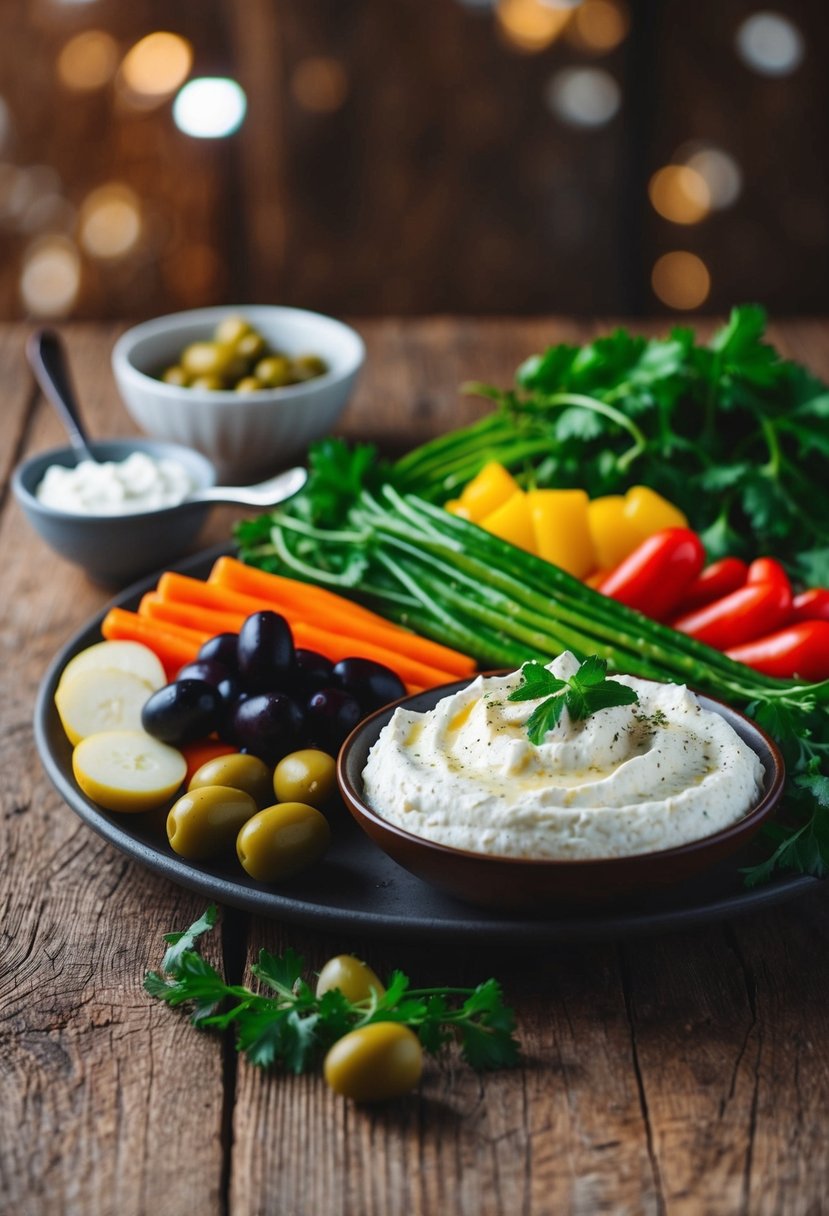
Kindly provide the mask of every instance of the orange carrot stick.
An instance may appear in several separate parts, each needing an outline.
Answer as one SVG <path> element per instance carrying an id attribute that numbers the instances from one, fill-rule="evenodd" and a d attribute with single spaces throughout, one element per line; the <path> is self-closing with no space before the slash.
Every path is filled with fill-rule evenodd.
<path id="1" fill-rule="evenodd" d="M 210 760 L 221 756 L 235 753 L 236 748 L 215 738 L 210 737 L 187 744 L 180 745 L 178 749 L 184 755 L 187 765 L 187 769 L 184 780 L 186 786 L 195 772 L 204 764 Z"/>
<path id="2" fill-rule="evenodd" d="M 215 562 L 208 579 L 209 583 L 215 583 L 248 595 L 256 595 L 273 601 L 277 596 L 281 602 L 293 604 L 296 608 L 307 609 L 309 605 L 326 606 L 335 611 L 345 602 L 354 617 L 358 616 L 369 622 L 387 624 L 384 618 L 364 607 L 330 590 L 283 576 L 264 571 L 229 556 L 222 556 Z"/>
<path id="3" fill-rule="evenodd" d="M 194 632 L 176 625 L 163 625 L 118 607 L 109 610 L 102 623 L 101 630 L 104 639 L 121 639 L 141 642 L 156 653 L 165 669 L 168 679 L 172 679 L 181 666 L 195 658 L 199 647 L 210 634 Z"/>
<path id="4" fill-rule="evenodd" d="M 388 667 L 397 673 L 403 682 L 429 688 L 452 681 L 457 678 L 455 673 L 432 667 L 373 643 L 325 630 L 302 621 L 290 624 L 294 640 L 298 647 L 316 650 L 334 663 L 346 657 L 361 657 L 371 659 Z M 238 632 L 244 619 L 244 614 L 219 612 L 191 605 L 165 601 L 158 594 L 149 593 L 141 600 L 140 613 L 145 619 L 159 622 L 162 628 L 182 628 L 201 631 L 200 636 L 211 636 L 223 632 Z"/>
<path id="5" fill-rule="evenodd" d="M 325 629 L 341 625 L 351 637 L 365 639 L 391 649 L 398 648 L 413 659 L 434 668 L 455 673 L 460 676 L 470 674 L 476 669 L 474 660 L 449 647 L 422 637 L 327 589 L 263 571 L 228 557 L 221 557 L 215 563 L 208 580 L 208 586 L 214 586 L 253 598 L 262 599 L 279 610 L 290 621 L 313 621 Z"/>
<path id="6" fill-rule="evenodd" d="M 208 583 L 174 572 L 165 572 L 159 580 L 155 595 L 167 603 L 185 604 L 215 612 L 235 611 L 246 616 L 265 608 L 277 606 L 293 629 L 302 624 L 314 625 L 330 633 L 341 619 L 327 611 L 321 616 L 307 608 L 303 611 L 254 596 L 249 596 L 217 584 Z M 471 674 L 472 661 L 443 646 L 433 643 L 380 618 L 378 625 L 365 623 L 360 617 L 352 619 L 346 614 L 342 629 L 356 643 L 368 642 L 396 654 L 401 654 L 434 669 L 456 674 Z M 158 619 L 180 620 L 185 624 L 188 618 L 183 614 L 179 617 L 158 615 Z M 239 628 L 228 624 L 225 628 Z M 341 600 L 349 607 L 349 601 Z"/>
<path id="7" fill-rule="evenodd" d="M 156 593 L 148 593 L 143 597 L 139 606 L 139 614 L 143 617 L 160 622 L 164 628 L 169 625 L 181 627 L 203 633 L 210 637 L 227 632 L 238 633 L 247 614 L 217 611 L 185 603 L 172 602 L 163 599 Z"/>

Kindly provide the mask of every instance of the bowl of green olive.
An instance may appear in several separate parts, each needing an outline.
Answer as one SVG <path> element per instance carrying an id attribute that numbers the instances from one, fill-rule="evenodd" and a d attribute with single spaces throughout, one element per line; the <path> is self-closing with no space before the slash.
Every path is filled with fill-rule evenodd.
<path id="1" fill-rule="evenodd" d="M 115 379 L 130 416 L 150 436 L 190 446 L 208 456 L 216 465 L 220 481 L 258 479 L 301 456 L 311 441 L 331 431 L 344 408 L 364 360 L 364 342 L 354 330 L 334 318 L 300 309 L 266 305 L 203 308 L 157 318 L 129 329 L 116 341 L 112 357 Z"/>

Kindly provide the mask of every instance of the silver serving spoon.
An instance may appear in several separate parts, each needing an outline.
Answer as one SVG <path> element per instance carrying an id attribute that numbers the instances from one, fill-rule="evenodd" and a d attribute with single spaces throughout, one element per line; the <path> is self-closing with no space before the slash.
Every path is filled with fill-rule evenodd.
<path id="1" fill-rule="evenodd" d="M 196 490 L 189 494 L 180 505 L 188 505 L 197 503 L 241 505 L 262 508 L 272 507 L 291 497 L 301 489 L 307 479 L 307 470 L 302 467 L 294 467 L 260 483 L 246 486 L 215 486 Z"/>
<path id="2" fill-rule="evenodd" d="M 26 344 L 27 359 L 39 386 L 58 414 L 68 433 L 71 445 L 78 459 L 98 463 L 91 450 L 69 373 L 67 359 L 62 341 L 56 332 L 48 328 L 39 328 L 30 335 Z"/>
<path id="3" fill-rule="evenodd" d="M 46 327 L 36 329 L 29 337 L 26 344 L 27 358 L 39 386 L 58 414 L 69 436 L 70 443 L 78 459 L 98 463 L 90 448 L 88 439 L 70 377 L 65 347 L 57 332 Z M 296 494 L 307 481 L 307 471 L 302 467 L 294 467 L 258 484 L 243 486 L 214 486 L 193 490 L 177 507 L 199 504 L 224 504 L 266 508 L 275 506 Z"/>

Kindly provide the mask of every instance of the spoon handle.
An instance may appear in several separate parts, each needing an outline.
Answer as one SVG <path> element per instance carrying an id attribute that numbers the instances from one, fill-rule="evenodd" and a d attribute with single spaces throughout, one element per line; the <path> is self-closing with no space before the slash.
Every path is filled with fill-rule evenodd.
<path id="1" fill-rule="evenodd" d="M 94 462 L 95 458 L 90 449 L 89 442 L 81 418 L 80 411 L 71 381 L 64 346 L 57 332 L 46 327 L 35 330 L 29 337 L 26 344 L 27 358 L 39 386 L 59 415 L 68 433 L 72 445 L 79 457 Z"/>
<path id="2" fill-rule="evenodd" d="M 248 486 L 217 486 L 201 490 L 189 497 L 188 501 L 193 501 L 239 505 L 265 508 L 273 506 L 291 497 L 301 489 L 307 479 L 307 470 L 302 467 L 295 467 L 263 482 Z"/>

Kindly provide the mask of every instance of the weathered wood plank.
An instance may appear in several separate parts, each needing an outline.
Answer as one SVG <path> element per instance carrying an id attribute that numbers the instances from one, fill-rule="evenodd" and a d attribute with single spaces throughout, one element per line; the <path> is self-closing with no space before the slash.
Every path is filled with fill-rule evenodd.
<path id="1" fill-rule="evenodd" d="M 240 1061 L 235 1109 L 230 1200 L 233 1213 L 265 1212 L 262 1198 L 279 1188 L 283 1213 L 301 1216 L 312 1213 L 422 1214 L 451 1210 L 460 1214 L 560 1212 L 655 1211 L 655 1187 L 631 1053 L 631 1036 L 615 950 L 611 945 L 511 957 L 505 951 L 412 948 L 359 941 L 348 932 L 325 938 L 254 920 L 251 926 L 250 959 L 263 947 L 274 951 L 293 944 L 317 970 L 329 955 L 346 951 L 367 959 L 382 977 L 397 965 L 407 971 L 415 985 L 475 984 L 495 974 L 517 1009 L 525 1059 L 522 1068 L 478 1076 L 455 1056 L 428 1063 L 419 1094 L 376 1109 L 354 1107 L 330 1093 L 319 1075 L 299 1078 L 265 1075 Z"/>

